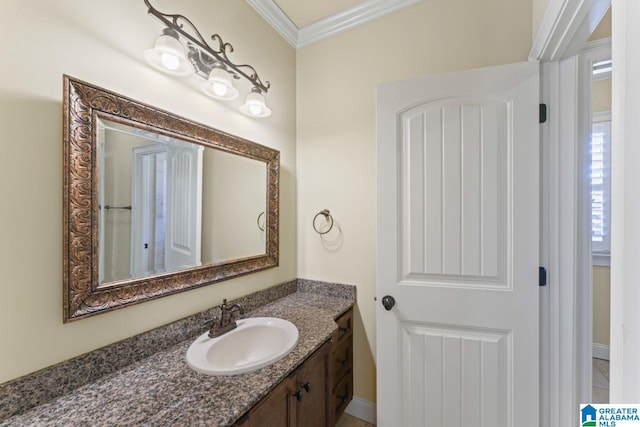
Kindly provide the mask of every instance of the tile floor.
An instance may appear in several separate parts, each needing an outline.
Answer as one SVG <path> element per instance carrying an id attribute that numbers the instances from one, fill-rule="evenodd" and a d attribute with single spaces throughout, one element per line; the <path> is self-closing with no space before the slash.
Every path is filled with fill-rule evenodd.
<path id="1" fill-rule="evenodd" d="M 344 413 L 341 417 L 336 424 L 336 427 L 374 427 L 374 425 L 366 422 L 357 418 Z"/>
<path id="2" fill-rule="evenodd" d="M 601 359 L 593 358 L 592 371 L 592 403 L 609 403 L 609 361 Z"/>
<path id="3" fill-rule="evenodd" d="M 592 369 L 592 402 L 589 403 L 609 403 L 609 361 L 601 359 L 593 358 Z M 337 422 L 336 427 L 373 427 L 373 425 L 345 413 Z"/>

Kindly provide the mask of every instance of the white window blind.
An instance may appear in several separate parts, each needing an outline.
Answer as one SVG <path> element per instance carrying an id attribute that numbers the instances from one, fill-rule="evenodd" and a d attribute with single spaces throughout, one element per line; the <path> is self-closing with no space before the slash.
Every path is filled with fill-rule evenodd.
<path id="1" fill-rule="evenodd" d="M 592 227 L 592 251 L 594 255 L 606 255 L 610 253 L 611 188 L 610 184 L 611 172 L 611 112 L 593 114 L 591 144 L 591 205 Z"/>

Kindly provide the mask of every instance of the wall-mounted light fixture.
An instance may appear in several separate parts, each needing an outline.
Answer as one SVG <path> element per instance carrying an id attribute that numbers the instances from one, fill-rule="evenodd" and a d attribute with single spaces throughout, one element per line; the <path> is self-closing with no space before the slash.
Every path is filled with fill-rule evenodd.
<path id="1" fill-rule="evenodd" d="M 186 76 L 195 73 L 206 80 L 200 87 L 205 94 L 215 99 L 222 100 L 232 100 L 238 98 L 240 92 L 233 84 L 233 80 L 247 79 L 253 87 L 247 96 L 244 104 L 240 106 L 240 112 L 252 117 L 267 117 L 271 115 L 271 110 L 266 106 L 264 95 L 270 87 L 269 81 L 263 83 L 254 67 L 246 64 L 238 65 L 229 60 L 228 53 L 233 52 L 233 46 L 229 43 L 225 43 L 218 34 L 213 34 L 211 38 L 218 48 L 211 47 L 205 40 L 192 22 L 182 15 L 174 14 L 164 14 L 153 7 L 148 0 L 143 0 L 148 9 L 148 13 L 160 20 L 166 27 L 156 41 L 154 47 L 144 52 L 144 57 L 151 66 L 165 73 L 178 76 Z"/>

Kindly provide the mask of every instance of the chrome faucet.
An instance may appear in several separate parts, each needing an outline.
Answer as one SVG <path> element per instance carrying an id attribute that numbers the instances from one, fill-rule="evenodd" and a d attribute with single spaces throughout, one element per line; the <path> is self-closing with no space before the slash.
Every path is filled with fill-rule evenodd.
<path id="1" fill-rule="evenodd" d="M 214 316 L 212 325 L 209 331 L 208 336 L 211 338 L 216 338 L 236 328 L 237 326 L 236 320 L 238 315 L 243 315 L 245 311 L 241 305 L 237 303 L 230 305 L 227 304 L 227 299 L 223 299 L 223 304 L 219 306 L 220 310 L 220 317 Z"/>

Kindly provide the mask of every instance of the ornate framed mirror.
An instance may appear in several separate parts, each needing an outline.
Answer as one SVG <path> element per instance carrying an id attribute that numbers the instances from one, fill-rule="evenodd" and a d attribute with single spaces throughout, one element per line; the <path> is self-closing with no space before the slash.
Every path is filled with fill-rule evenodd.
<path id="1" fill-rule="evenodd" d="M 64 323 L 129 305 L 244 275 L 278 265 L 279 151 L 229 134 L 64 75 L 64 149 L 63 210 Z"/>

